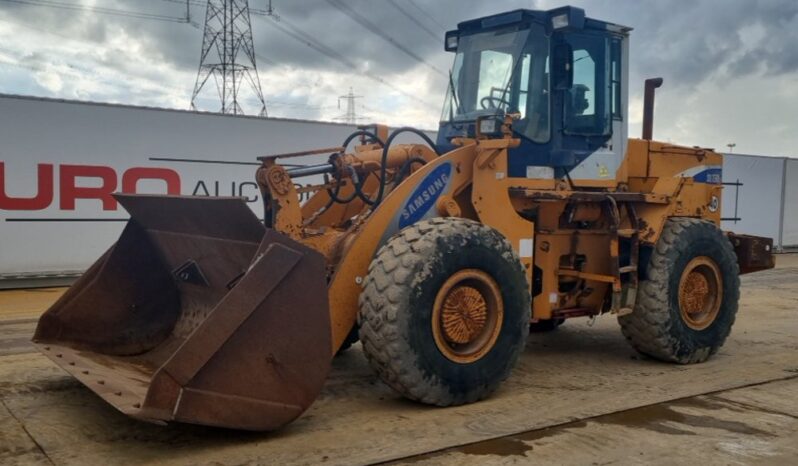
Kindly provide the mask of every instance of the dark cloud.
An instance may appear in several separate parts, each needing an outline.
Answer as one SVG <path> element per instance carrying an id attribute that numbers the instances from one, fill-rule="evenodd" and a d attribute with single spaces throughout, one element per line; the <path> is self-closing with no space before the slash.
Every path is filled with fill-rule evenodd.
<path id="1" fill-rule="evenodd" d="M 447 70 L 453 57 L 442 50 L 443 33 L 460 21 L 522 7 L 553 8 L 563 3 L 550 0 L 394 0 L 425 25 L 424 29 L 386 0 L 272 0 L 281 21 L 254 15 L 252 22 L 262 81 L 273 83 L 291 79 L 290 87 L 301 91 L 274 95 L 270 87 L 263 85 L 269 99 L 282 102 L 286 110 L 304 107 L 303 118 L 325 114 L 324 103 L 309 100 L 310 93 L 325 95 L 333 101 L 351 85 L 325 81 L 332 74 L 351 76 L 352 82 L 368 73 L 370 77 L 359 81 L 358 92 L 372 94 L 370 105 L 378 105 L 374 96 L 394 90 L 379 83 L 379 78 L 393 85 L 410 76 L 419 76 L 419 89 L 413 92 L 429 102 L 440 103 L 447 81 L 430 67 Z M 631 46 L 632 97 L 640 96 L 644 77 L 664 76 L 668 92 L 685 96 L 707 83 L 715 87 L 747 77 L 771 77 L 798 73 L 798 0 L 571 0 L 577 6 L 584 7 L 589 16 L 633 27 Z M 40 32 L 43 43 L 59 37 L 97 45 L 95 49 L 59 57 L 35 53 L 25 55 L 33 68 L 49 61 L 71 61 L 76 70 L 90 70 L 96 66 L 157 83 L 166 69 L 186 76 L 185 92 L 190 92 L 199 59 L 202 31 L 187 24 L 151 21 L 14 4 L 0 1 L 0 18 Z M 183 4 L 161 0 L 97 0 L 94 5 L 176 17 L 184 15 Z M 336 7 L 341 2 L 378 27 L 380 33 L 396 41 L 419 58 L 412 57 Z M 135 102 L 158 100 L 147 96 L 147 90 L 131 90 L 121 81 L 114 99 L 124 99 L 124 88 Z M 201 25 L 204 19 L 204 7 L 192 6 L 192 20 Z M 4 49 L 30 50 L 35 44 L 3 44 Z M 136 42 L 135 50 L 126 49 L 119 37 L 128 37 Z M 309 46 L 302 37 L 306 37 L 329 53 L 325 54 Z M 267 0 L 249 0 L 252 8 L 264 8 Z M 794 114 L 794 103 L 782 111 Z M 439 34 L 440 40 L 432 38 L 429 31 Z M 407 107 L 416 103 L 406 99 Z M 379 105 L 397 105 L 396 101 Z M 58 0 L 76 3 L 80 0 Z"/>
<path id="2" fill-rule="evenodd" d="M 632 75 L 635 83 L 654 75 L 665 76 L 669 86 L 693 87 L 709 79 L 732 79 L 741 75 L 760 73 L 789 73 L 798 70 L 798 3 L 794 0 L 716 0 L 643 2 L 638 0 L 582 1 L 573 2 L 586 9 L 588 15 L 635 27 L 632 37 Z M 397 41 L 423 59 L 423 64 L 373 33 L 335 6 L 336 0 L 273 0 L 282 21 L 276 25 L 268 18 L 253 16 L 253 27 L 258 55 L 268 60 L 260 60 L 262 72 L 267 73 L 278 64 L 299 68 L 310 72 L 328 70 L 355 73 L 367 68 L 372 72 L 387 76 L 410 70 L 431 74 L 431 80 L 439 86 L 446 84 L 429 66 L 445 71 L 452 57 L 442 51 L 442 40 L 436 41 L 388 2 L 376 0 L 339 0 L 379 27 L 383 34 Z M 408 11 L 442 37 L 444 32 L 440 24 L 452 29 L 460 21 L 509 9 L 534 6 L 537 2 L 523 1 L 488 2 L 473 0 L 414 0 L 424 13 L 406 0 L 402 0 Z M 135 27 L 151 54 L 185 69 L 196 69 L 201 31 L 184 25 L 139 22 Z M 356 68 L 347 65 L 342 59 L 328 56 L 286 33 L 285 29 L 306 34 L 343 57 Z M 136 8 L 163 14 L 180 15 L 182 11 L 179 5 L 151 0 L 136 3 Z M 107 40 L 109 32 L 95 21 L 83 33 L 85 38 L 99 42 Z M 764 36 L 755 43 L 746 43 L 745 30 L 757 28 L 764 30 Z M 104 19 L 104 23 L 115 22 L 128 29 L 132 28 L 129 19 Z M 202 22 L 203 7 L 193 7 L 195 21 Z M 119 7 L 130 7 L 131 1 L 115 0 Z M 555 2 L 541 2 L 538 6 L 553 7 Z M 253 8 L 262 7 L 265 2 L 252 1 Z"/>
<path id="3" fill-rule="evenodd" d="M 725 80 L 762 72 L 766 70 L 778 73 L 789 73 L 798 70 L 798 57 L 795 45 L 798 41 L 798 2 L 791 0 L 717 0 L 644 2 L 635 0 L 617 0 L 610 2 L 580 2 L 589 14 L 633 27 L 631 75 L 636 82 L 654 75 L 664 76 L 669 86 L 693 87 L 709 79 Z M 746 37 L 746 32 L 764 30 L 764 39 Z"/>
<path id="4" fill-rule="evenodd" d="M 632 44 L 635 55 L 632 70 L 636 77 L 659 74 L 680 85 L 692 86 L 715 74 L 726 65 L 732 73 L 791 72 L 798 68 L 798 23 L 798 2 L 791 0 L 720 0 L 642 2 L 638 0 L 590 1 L 574 1 L 587 10 L 589 15 L 635 27 Z M 331 69 L 354 72 L 366 67 L 375 72 L 389 75 L 413 69 L 426 73 L 430 68 L 397 48 L 336 8 L 335 2 L 344 3 L 429 64 L 439 69 L 447 69 L 451 57 L 442 52 L 441 40 L 436 41 L 388 2 L 376 0 L 272 0 L 283 21 L 276 25 L 268 18 L 252 16 L 257 53 L 263 58 L 261 68 L 266 72 L 277 64 L 314 71 Z M 29 25 L 99 44 L 106 44 L 121 30 L 133 35 L 144 44 L 144 53 L 156 60 L 164 60 L 180 68 L 195 69 L 199 56 L 201 31 L 184 24 L 149 21 L 5 3 L 0 3 L 0 11 Z M 425 0 L 399 0 L 420 21 L 443 37 L 444 30 L 439 26 L 454 27 L 459 21 L 503 10 L 537 4 L 529 1 Z M 184 15 L 183 6 L 174 2 L 153 0 L 105 0 L 96 4 L 123 9 L 176 17 Z M 339 59 L 326 56 L 285 32 L 285 28 L 306 33 L 360 67 L 353 70 Z M 766 30 L 765 39 L 748 51 L 740 31 L 759 25 Z M 201 24 L 204 18 L 204 7 L 192 6 L 193 20 Z M 111 65 L 124 67 L 124 59 L 104 57 Z M 266 2 L 252 0 L 252 8 L 262 8 Z M 546 6 L 554 6 L 553 2 L 542 2 Z"/>
<path id="5" fill-rule="evenodd" d="M 774 75 L 783 74 L 798 71 L 798 1 L 785 9 L 779 9 L 775 11 L 768 11 L 768 15 L 763 14 L 761 20 L 757 24 L 761 37 L 741 56 L 730 63 L 729 76 L 733 76 L 757 73 Z"/>

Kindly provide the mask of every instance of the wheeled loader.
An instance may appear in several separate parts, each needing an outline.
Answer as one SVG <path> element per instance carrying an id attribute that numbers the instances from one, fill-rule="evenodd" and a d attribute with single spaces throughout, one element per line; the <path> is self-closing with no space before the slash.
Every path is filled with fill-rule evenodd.
<path id="1" fill-rule="evenodd" d="M 118 241 L 41 318 L 33 340 L 43 353 L 124 414 L 155 423 L 174 421 L 252 430 L 274 430 L 300 416 L 319 394 L 336 353 L 359 337 L 364 354 L 381 379 L 405 397 L 439 407 L 469 403 L 488 397 L 510 373 L 524 348 L 529 330 L 551 330 L 569 318 L 615 314 L 626 338 L 636 350 L 657 360 L 698 364 L 717 352 L 729 334 L 738 308 L 739 274 L 773 267 L 772 240 L 721 231 L 722 155 L 710 149 L 652 141 L 653 97 L 662 80 L 646 81 L 643 138 L 628 139 L 628 28 L 586 17 L 582 9 L 565 7 L 547 11 L 518 10 L 464 22 L 445 34 L 445 50 L 456 53 L 436 142 L 412 128 L 362 127 L 336 147 L 260 157 L 256 177 L 263 199 L 263 219 L 259 219 L 242 199 L 122 194 L 115 196 L 131 217 Z M 318 156 L 318 163 L 297 166 L 286 163 L 308 154 Z M 395 137 L 409 133 L 421 138 L 420 144 L 398 144 Z"/>

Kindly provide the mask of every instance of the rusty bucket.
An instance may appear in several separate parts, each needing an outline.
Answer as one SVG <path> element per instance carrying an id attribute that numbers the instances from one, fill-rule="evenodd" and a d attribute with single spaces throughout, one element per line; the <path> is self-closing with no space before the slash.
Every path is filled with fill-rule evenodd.
<path id="1" fill-rule="evenodd" d="M 251 430 L 273 430 L 297 418 L 317 396 L 330 369 L 332 354 L 324 259 L 319 253 L 263 226 L 241 199 L 167 196 L 116 195 L 118 200 L 132 216 L 118 241 L 41 317 L 33 339 L 40 351 L 120 411 L 135 418 L 158 423 L 174 421 Z"/>

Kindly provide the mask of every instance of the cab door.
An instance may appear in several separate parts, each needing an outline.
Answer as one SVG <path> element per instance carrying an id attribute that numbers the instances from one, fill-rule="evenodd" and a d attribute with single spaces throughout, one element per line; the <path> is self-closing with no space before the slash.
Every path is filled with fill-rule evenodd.
<path id="1" fill-rule="evenodd" d="M 568 171 L 572 179 L 595 180 L 613 180 L 625 154 L 627 142 L 627 126 L 624 113 L 627 104 L 625 95 L 626 71 L 624 64 L 624 38 L 594 32 L 570 33 L 566 39 L 572 51 L 573 85 L 563 94 L 562 119 L 563 149 L 572 151 L 575 165 Z"/>

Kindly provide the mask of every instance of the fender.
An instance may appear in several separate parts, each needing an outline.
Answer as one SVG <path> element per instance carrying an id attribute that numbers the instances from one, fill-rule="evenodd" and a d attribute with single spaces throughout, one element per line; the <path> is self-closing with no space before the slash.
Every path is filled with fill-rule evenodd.
<path id="1" fill-rule="evenodd" d="M 436 180 L 441 189 L 435 192 L 438 197 L 459 192 L 470 184 L 474 162 L 477 155 L 476 144 L 470 144 L 449 152 L 428 163 L 414 173 L 389 194 L 363 224 L 343 256 L 343 260 L 339 264 L 328 288 L 332 329 L 333 355 L 341 345 L 355 322 L 359 306 L 358 302 L 361 291 L 361 284 L 368 271 L 369 264 L 380 246 L 387 242 L 401 227 L 400 221 L 405 212 L 409 214 L 409 206 L 418 200 L 418 195 L 422 198 L 421 205 L 413 213 L 423 210 L 419 220 L 441 216 L 433 202 L 423 200 L 425 188 L 434 187 Z M 447 164 L 451 166 L 451 171 L 444 189 L 440 184 L 442 168 Z"/>

